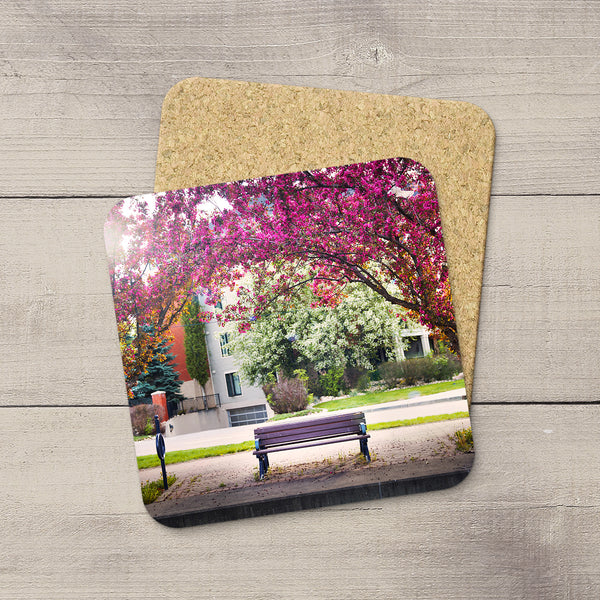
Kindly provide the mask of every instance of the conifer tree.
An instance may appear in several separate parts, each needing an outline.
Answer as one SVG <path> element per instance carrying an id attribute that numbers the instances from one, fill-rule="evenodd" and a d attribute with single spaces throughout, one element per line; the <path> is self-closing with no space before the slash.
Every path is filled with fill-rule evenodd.
<path id="1" fill-rule="evenodd" d="M 151 359 L 145 371 L 139 376 L 137 385 L 133 387 L 133 397 L 130 401 L 131 406 L 139 403 L 143 400 L 151 396 L 154 391 L 165 391 L 168 402 L 183 400 L 183 397 L 179 390 L 182 382 L 174 368 L 173 360 L 174 356 L 170 351 L 173 344 L 162 341 L 155 350 Z"/>
<path id="2" fill-rule="evenodd" d="M 183 312 L 183 320 L 185 336 L 184 339 L 184 345 L 186 356 L 186 367 L 189 374 L 192 378 L 197 380 L 199 384 L 203 386 L 208 380 L 210 374 L 205 336 L 205 324 L 200 319 L 201 314 L 199 300 L 194 294 Z"/>

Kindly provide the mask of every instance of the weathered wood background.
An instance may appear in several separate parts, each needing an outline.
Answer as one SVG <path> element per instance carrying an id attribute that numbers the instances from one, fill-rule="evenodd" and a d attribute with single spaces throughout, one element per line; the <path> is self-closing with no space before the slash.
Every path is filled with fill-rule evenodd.
<path id="1" fill-rule="evenodd" d="M 0 289 L 1 489 L 0 597 L 10 599 L 174 598 L 572 599 L 600 597 L 600 409 L 598 405 L 600 317 L 600 101 L 600 3 L 587 1 L 507 0 L 488 2 L 266 0 L 144 1 L 4 0 L 0 8 Z M 162 99 L 173 83 L 192 75 L 471 101 L 485 109 L 495 123 L 497 140 L 472 410 L 477 453 L 474 471 L 460 486 L 441 492 L 180 530 L 164 529 L 148 516 L 139 496 L 102 236 L 103 221 L 115 198 L 152 191 Z"/>

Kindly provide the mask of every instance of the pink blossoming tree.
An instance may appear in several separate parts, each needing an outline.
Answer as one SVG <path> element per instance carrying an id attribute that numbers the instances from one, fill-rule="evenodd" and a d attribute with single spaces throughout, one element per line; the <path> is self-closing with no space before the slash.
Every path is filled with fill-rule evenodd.
<path id="1" fill-rule="evenodd" d="M 162 335 L 178 317 L 191 291 L 202 290 L 208 294 L 207 302 L 215 304 L 224 288 L 237 289 L 238 303 L 228 305 L 219 317 L 224 321 L 236 321 L 243 332 L 275 302 L 293 302 L 298 289 L 310 285 L 319 305 L 330 306 L 338 304 L 348 284 L 361 283 L 444 338 L 455 353 L 459 350 L 435 185 L 429 172 L 417 162 L 400 158 L 235 182 L 135 198 L 114 208 L 107 224 L 107 248 L 113 240 L 122 240 L 111 261 L 111 274 L 118 322 L 151 323 L 155 335 Z"/>

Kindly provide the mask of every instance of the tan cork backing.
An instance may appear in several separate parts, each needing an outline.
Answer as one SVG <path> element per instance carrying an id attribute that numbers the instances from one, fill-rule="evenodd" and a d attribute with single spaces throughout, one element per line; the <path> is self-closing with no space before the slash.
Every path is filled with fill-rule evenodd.
<path id="1" fill-rule="evenodd" d="M 473 104 L 460 102 L 199 78 L 191 78 L 178 83 L 168 93 L 163 103 L 155 184 L 156 192 L 297 171 L 396 157 L 412 158 L 423 164 L 433 175 L 438 192 L 468 397 L 471 398 L 495 137 L 493 124 L 485 112 Z"/>

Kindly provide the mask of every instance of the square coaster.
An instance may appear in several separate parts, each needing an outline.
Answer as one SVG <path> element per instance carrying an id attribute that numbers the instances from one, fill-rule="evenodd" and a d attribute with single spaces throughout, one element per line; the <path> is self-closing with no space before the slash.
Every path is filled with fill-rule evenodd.
<path id="1" fill-rule="evenodd" d="M 128 394 L 144 500 L 152 517 L 169 526 L 183 526 L 444 488 L 463 480 L 473 462 L 473 446 L 455 314 L 436 183 L 427 166 L 412 158 L 393 157 L 138 196 L 119 202 L 108 217 L 105 233 L 118 329 Z"/>
<path id="2" fill-rule="evenodd" d="M 155 186 L 156 192 L 283 173 L 397 157 L 409 157 L 426 166 L 435 179 L 443 225 L 468 398 L 471 394 L 495 138 L 494 126 L 485 112 L 473 104 L 462 102 L 203 78 L 190 78 L 176 84 L 168 93 L 163 103 L 157 159 Z"/>

